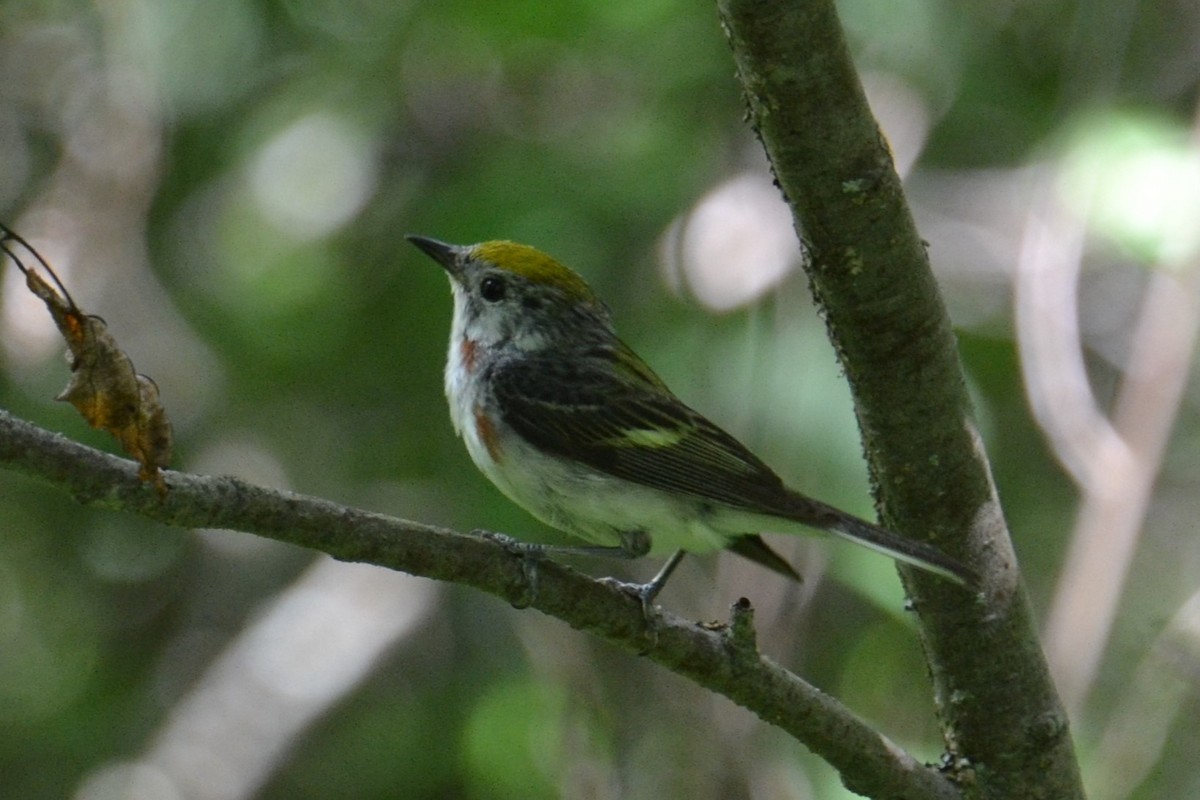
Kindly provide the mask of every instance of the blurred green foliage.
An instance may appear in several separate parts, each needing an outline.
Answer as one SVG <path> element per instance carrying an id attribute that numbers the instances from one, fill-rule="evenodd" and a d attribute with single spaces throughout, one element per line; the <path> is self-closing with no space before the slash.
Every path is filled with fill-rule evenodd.
<path id="1" fill-rule="evenodd" d="M 440 389 L 450 305 L 445 279 L 401 238 L 410 231 L 461 243 L 506 237 L 536 245 L 578 268 L 611 304 L 624 335 L 684 397 L 735 431 L 800 488 L 863 514 L 872 511 L 848 393 L 798 275 L 737 312 L 709 313 L 667 265 L 694 206 L 732 176 L 751 171 L 766 180 L 713 6 L 672 0 L 399 3 L 388 0 L 151 0 L 93 4 L 29 0 L 0 6 L 0 218 L 42 247 L 86 310 L 103 315 L 142 371 L 156 378 L 175 421 L 179 469 L 226 473 L 461 530 L 485 526 L 540 540 L 555 538 L 479 478 L 450 429 Z M 261 773 L 252 780 L 193 739 L 189 746 L 208 793 L 182 788 L 166 754 L 182 725 L 181 703 L 245 630 L 265 624 L 312 556 L 241 535 L 177 531 L 77 507 L 55 491 L 0 471 L 0 795 L 24 800 L 256 796 L 261 798 L 842 797 L 832 773 L 765 723 L 629 656 L 468 591 L 416 582 L 431 604 L 409 628 L 380 644 L 371 670 L 310 701 L 311 717 L 287 728 L 287 711 L 261 713 L 292 733 L 222 729 L 219 707 L 205 724 Z M 1011 330 L 1007 279 L 981 247 L 964 255 L 936 224 L 957 201 L 946 181 L 974 179 L 977 190 L 1087 142 L 1080 158 L 1113 159 L 1104 137 L 1119 118 L 1183 149 L 1198 92 L 1200 16 L 1188 2 L 1017 3 L 845 0 L 841 10 L 863 74 L 905 86 L 910 104 L 899 118 L 924 120 L 912 194 L 954 317 L 962 323 L 962 353 L 1017 546 L 1039 607 L 1052 592 L 1076 498 L 1027 411 Z M 726 558 L 690 561 L 662 601 L 697 619 L 720 618 L 741 593 L 756 601 L 766 651 L 834 693 L 920 756 L 935 761 L 941 749 L 915 637 L 888 562 L 831 544 L 781 543 L 809 576 L 796 588 Z M 1172 451 L 1129 591 L 1136 614 L 1121 620 L 1097 690 L 1077 725 L 1083 749 L 1093 747 L 1128 675 L 1194 585 L 1200 550 L 1189 531 L 1198 463 L 1188 451 Z M 0 406 L 106 450 L 111 444 L 51 399 L 67 378 L 58 347 L 9 269 L 0 290 Z M 1130 275 L 1163 246 L 1139 238 L 1130 253 L 1117 229 L 1089 257 L 1096 276 Z M 1188 797 L 1188 757 L 1166 749 L 1147 797 Z M 969 220 L 1003 240 L 1026 209 L 1009 205 Z M 1115 361 L 1100 343 L 1088 353 L 1101 398 L 1118 382 Z M 1181 411 L 1179 441 L 1197 436 L 1195 395 Z M 1104 302 L 1118 310 L 1138 294 L 1137 278 Z M 581 561 L 596 574 L 627 567 Z M 1121 317 L 1105 323 L 1119 345 Z"/>

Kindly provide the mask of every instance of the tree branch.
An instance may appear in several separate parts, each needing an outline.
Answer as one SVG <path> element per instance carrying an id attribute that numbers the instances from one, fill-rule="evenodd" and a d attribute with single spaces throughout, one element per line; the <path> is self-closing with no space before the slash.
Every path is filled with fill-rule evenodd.
<path id="1" fill-rule="evenodd" d="M 738 601 L 732 626 L 698 625 L 665 612 L 647 621 L 636 598 L 548 559 L 537 564 L 537 592 L 532 595 L 522 560 L 494 541 L 342 506 L 323 499 L 259 487 L 231 477 L 214 477 L 166 471 L 166 497 L 139 481 L 136 463 L 89 448 L 0 411 L 0 464 L 64 490 L 84 505 L 130 513 L 179 527 L 214 527 L 242 531 L 321 551 L 343 561 L 365 562 L 417 575 L 471 586 L 514 603 L 528 602 L 534 608 L 631 652 L 641 654 L 702 686 L 723 695 L 791 734 L 839 770 L 847 786 L 870 796 L 914 800 L 956 800 L 961 794 L 948 778 L 921 763 L 870 727 L 845 706 L 757 652 L 748 601 Z"/>
<path id="2" fill-rule="evenodd" d="M 901 569 L 919 619 L 948 747 L 973 765 L 979 796 L 990 798 L 1083 798 L 1081 782 L 1066 719 L 1046 669 L 966 390 L 951 326 L 884 140 L 869 110 L 831 0 L 717 0 L 753 122 L 812 256 L 806 269 L 852 389 L 878 501 L 890 528 L 934 543 L 978 568 L 985 576 L 984 590 L 973 603 L 955 588 L 908 569 Z"/>

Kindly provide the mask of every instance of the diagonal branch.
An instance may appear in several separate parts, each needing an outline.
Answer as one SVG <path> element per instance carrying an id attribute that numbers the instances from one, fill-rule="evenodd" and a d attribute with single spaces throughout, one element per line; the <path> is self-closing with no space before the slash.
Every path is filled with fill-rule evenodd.
<path id="1" fill-rule="evenodd" d="M 85 505 L 138 515 L 170 525 L 238 530 L 321 551 L 341 560 L 370 563 L 420 576 L 468 585 L 516 604 L 530 599 L 530 588 L 521 560 L 491 540 L 338 505 L 326 500 L 252 485 L 236 478 L 165 472 L 168 492 L 164 498 L 138 480 L 137 464 L 95 450 L 0 412 L 0 464 L 64 490 Z M 732 626 L 698 625 L 665 612 L 650 621 L 643 616 L 639 602 L 618 589 L 549 560 L 537 567 L 537 590 L 529 605 L 626 650 L 644 656 L 745 707 L 794 736 L 840 771 L 846 785 L 869 796 L 914 800 L 956 800 L 961 794 L 948 778 L 917 761 L 835 700 L 757 652 L 747 601 L 738 601 Z"/>

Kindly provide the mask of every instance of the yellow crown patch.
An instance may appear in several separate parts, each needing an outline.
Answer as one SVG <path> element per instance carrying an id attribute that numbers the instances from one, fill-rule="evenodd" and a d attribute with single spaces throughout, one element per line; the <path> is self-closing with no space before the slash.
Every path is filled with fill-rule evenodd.
<path id="1" fill-rule="evenodd" d="M 473 253 L 474 257 L 491 263 L 535 283 L 556 287 L 575 299 L 594 299 L 594 292 L 582 277 L 552 257 L 532 247 L 509 241 L 490 241 L 476 245 Z"/>

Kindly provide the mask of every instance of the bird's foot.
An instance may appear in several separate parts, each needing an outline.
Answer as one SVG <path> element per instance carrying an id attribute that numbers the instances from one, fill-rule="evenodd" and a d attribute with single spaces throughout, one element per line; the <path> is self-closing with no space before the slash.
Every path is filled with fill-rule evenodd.
<path id="1" fill-rule="evenodd" d="M 625 582 L 611 577 L 598 578 L 598 582 L 610 588 L 618 590 L 636 599 L 641 605 L 643 616 L 648 624 L 654 620 L 657 613 L 654 605 L 654 601 L 662 587 L 653 581 L 646 583 Z"/>
<path id="2" fill-rule="evenodd" d="M 680 550 L 673 554 L 655 576 L 649 582 L 641 584 L 624 582 L 611 578 L 600 579 L 602 583 L 632 596 L 641 604 L 644 618 L 648 624 L 654 620 L 656 613 L 654 601 L 663 588 L 666 582 L 682 559 L 684 551 Z"/>
<path id="3" fill-rule="evenodd" d="M 546 550 L 544 545 L 522 541 L 507 535 L 490 531 L 481 530 L 474 532 L 485 540 L 494 542 L 511 554 L 520 559 L 524 586 L 522 595 L 511 602 L 513 607 L 519 609 L 527 608 L 535 602 L 538 594 L 538 562 L 544 557 Z"/>

